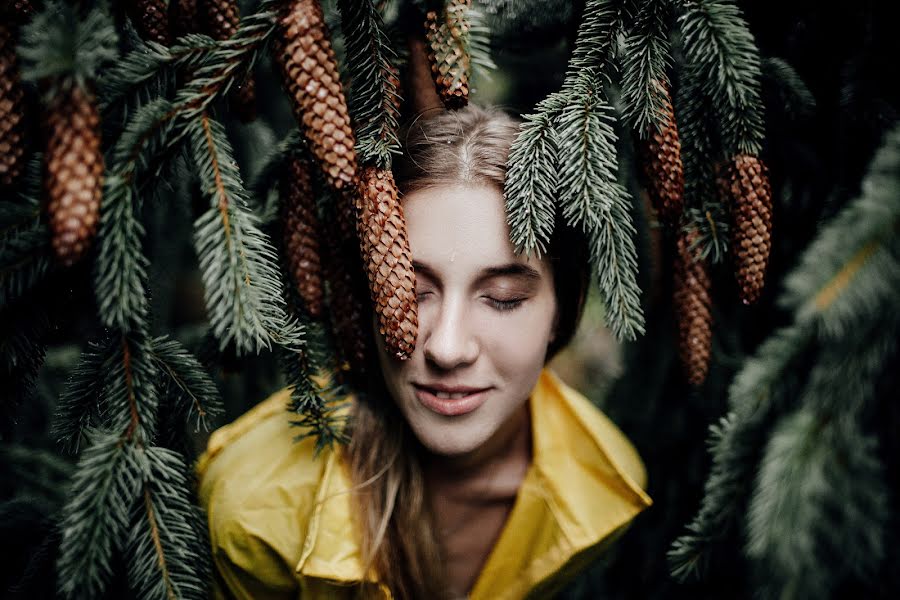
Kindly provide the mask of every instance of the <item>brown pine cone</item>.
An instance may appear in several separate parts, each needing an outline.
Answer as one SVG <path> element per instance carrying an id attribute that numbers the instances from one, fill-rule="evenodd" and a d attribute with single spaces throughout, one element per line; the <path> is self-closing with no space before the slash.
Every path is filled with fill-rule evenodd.
<path id="1" fill-rule="evenodd" d="M 281 40 L 272 46 L 276 53 L 275 62 L 281 65 L 285 87 L 291 100 L 294 114 L 309 144 L 310 149 L 330 185 L 339 190 L 353 184 L 356 173 L 355 137 L 351 128 L 347 106 L 323 14 L 318 0 L 290 0 L 280 20 Z"/>
<path id="2" fill-rule="evenodd" d="M 702 384 L 707 375 L 711 351 L 711 299 L 710 294 L 711 284 L 707 261 L 699 257 L 699 249 L 690 247 L 699 239 L 696 231 L 678 231 L 673 269 L 673 302 L 678 330 L 679 356 L 688 380 L 694 387 Z"/>
<path id="3" fill-rule="evenodd" d="M 216 40 L 225 40 L 231 38 L 238 29 L 240 21 L 240 13 L 237 0 L 202 0 L 203 13 L 202 18 L 205 32 Z M 229 99 L 231 108 L 242 122 L 250 122 L 256 118 L 256 105 L 255 84 L 251 71 L 246 76 L 242 81 L 238 81 L 230 92 Z"/>
<path id="4" fill-rule="evenodd" d="M 684 200 L 684 175 L 679 134 L 669 91 L 665 89 L 665 121 L 660 131 L 653 130 L 646 141 L 641 143 L 642 168 L 650 198 L 661 221 L 673 225 L 677 223 L 683 210 Z"/>
<path id="5" fill-rule="evenodd" d="M 48 136 L 45 157 L 45 183 L 48 199 L 48 210 L 52 234 L 52 245 L 60 262 L 67 266 L 76 262 L 85 254 L 97 229 L 102 191 L 103 157 L 100 148 L 100 120 L 93 94 L 75 84 L 70 90 L 59 93 L 47 111 Z"/>
<path id="6" fill-rule="evenodd" d="M 199 24 L 197 0 L 170 0 L 170 12 L 169 19 L 171 30 L 171 37 L 178 38 L 190 33 L 195 33 L 198 29 Z"/>
<path id="7" fill-rule="evenodd" d="M 772 213 L 772 194 L 766 167 L 756 155 L 740 154 L 734 157 L 726 175 L 724 185 L 720 184 L 720 189 L 724 187 L 731 209 L 733 228 L 731 240 L 740 297 L 744 304 L 752 304 L 758 300 L 762 290 L 771 247 Z"/>
<path id="8" fill-rule="evenodd" d="M 0 186 L 12 186 L 18 179 L 22 172 L 25 148 L 25 110 L 24 93 L 19 75 L 17 55 L 15 46 L 16 38 L 14 29 L 7 23 L 0 23 Z"/>
<path id="9" fill-rule="evenodd" d="M 415 347 L 418 324 L 415 290 L 415 274 L 413 270 L 405 220 L 397 189 L 391 172 L 368 165 L 361 173 L 357 212 L 360 225 L 360 244 L 366 266 L 372 301 L 379 318 L 379 331 L 384 337 L 387 350 L 400 359 L 406 359 L 411 355 Z"/>
<path id="10" fill-rule="evenodd" d="M 167 46 L 171 45 L 168 11 L 168 0 L 134 0 L 126 3 L 127 11 L 141 38 L 147 41 L 152 41 Z"/>
<path id="11" fill-rule="evenodd" d="M 282 190 L 284 222 L 284 243 L 287 261 L 299 294 L 311 316 L 318 319 L 322 314 L 323 292 L 318 236 L 319 226 L 309 164 L 304 158 L 293 156 L 288 159 L 287 171 Z"/>
<path id="12" fill-rule="evenodd" d="M 451 109 L 460 108 L 468 104 L 469 82 L 471 74 L 471 60 L 467 49 L 470 24 L 465 15 L 471 4 L 471 0 L 452 0 L 446 4 L 440 19 L 436 11 L 429 11 L 426 16 L 425 26 L 429 52 L 428 56 L 436 89 L 445 106 Z"/>

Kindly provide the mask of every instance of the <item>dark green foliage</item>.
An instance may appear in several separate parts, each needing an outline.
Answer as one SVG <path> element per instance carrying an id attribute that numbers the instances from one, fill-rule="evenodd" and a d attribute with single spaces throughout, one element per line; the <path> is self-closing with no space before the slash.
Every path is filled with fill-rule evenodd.
<path id="1" fill-rule="evenodd" d="M 51 436 L 59 445 L 64 452 L 75 454 L 79 452 L 83 436 L 86 432 L 101 426 L 103 414 L 106 408 L 101 403 L 105 374 L 111 372 L 117 359 L 115 339 L 111 335 L 103 341 L 89 343 L 82 355 L 78 365 L 73 372 L 65 389 L 57 403 Z"/>
<path id="2" fill-rule="evenodd" d="M 210 376 L 196 358 L 177 341 L 163 336 L 152 340 L 153 359 L 159 372 L 165 377 L 167 394 L 175 396 L 175 406 L 185 422 L 195 421 L 195 430 L 209 430 L 209 420 L 221 414 L 223 409 L 219 392 Z"/>
<path id="3" fill-rule="evenodd" d="M 738 153 L 759 154 L 764 132 L 759 87 L 760 69 L 759 52 L 740 10 L 734 2 L 727 0 L 699 0 L 685 2 L 679 21 L 684 38 L 682 44 L 687 62 L 697 69 L 703 82 L 703 93 L 709 98 L 720 123 L 722 139 L 728 156 Z"/>
<path id="4" fill-rule="evenodd" d="M 275 251 L 258 225 L 256 217 L 249 210 L 240 176 L 236 169 L 231 149 L 221 125 L 205 116 L 190 129 L 190 141 L 204 191 L 208 195 L 211 206 L 195 223 L 194 236 L 206 290 L 206 301 L 213 329 L 223 348 L 233 342 L 238 353 L 257 352 L 274 344 L 299 344 L 303 332 L 299 325 L 290 323 L 285 312 L 281 279 L 278 275 Z"/>
<path id="5" fill-rule="evenodd" d="M 70 484 L 70 498 L 63 511 L 61 526 L 63 532 L 60 548 L 60 557 L 57 564 L 60 593 L 67 598 L 99 597 L 111 576 L 111 563 L 113 554 L 127 530 L 130 509 L 139 492 L 139 482 L 134 463 L 136 456 L 133 447 L 124 443 L 119 433 L 107 430 L 95 430 L 87 434 L 89 442 L 78 463 Z"/>
<path id="6" fill-rule="evenodd" d="M 173 598 L 198 599 L 207 598 L 206 583 L 211 574 L 209 561 L 203 559 L 207 552 L 206 525 L 187 490 L 190 483 L 186 467 L 181 456 L 165 448 L 150 447 L 138 453 L 143 478 L 138 483 L 140 491 L 131 515 L 131 528 L 128 536 L 129 570 L 129 583 L 137 599 Z"/>
<path id="7" fill-rule="evenodd" d="M 96 80 L 104 66 L 117 58 L 118 35 L 108 12 L 101 7 L 96 7 L 82 16 L 76 7 L 67 2 L 47 0 L 42 11 L 35 15 L 22 30 L 22 40 L 19 52 L 22 59 L 22 75 L 25 80 L 37 81 L 49 79 L 64 85 L 74 84 L 83 87 Z M 52 97 L 56 89 L 51 87 L 45 91 Z"/>
<path id="8" fill-rule="evenodd" d="M 664 88 L 669 87 L 669 78 L 666 72 L 670 65 L 667 18 L 669 9 L 669 0 L 648 0 L 643 2 L 625 41 L 623 61 L 622 92 L 624 105 L 623 117 L 641 137 L 647 137 L 653 130 L 658 130 L 665 116 L 664 105 Z"/>

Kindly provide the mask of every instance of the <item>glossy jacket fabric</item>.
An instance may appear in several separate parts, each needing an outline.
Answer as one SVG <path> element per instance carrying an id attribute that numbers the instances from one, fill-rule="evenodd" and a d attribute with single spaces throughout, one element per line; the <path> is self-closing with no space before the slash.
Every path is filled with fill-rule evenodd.
<path id="1" fill-rule="evenodd" d="M 207 511 L 216 574 L 215 597 L 249 599 L 322 599 L 357 597 L 363 586 L 390 597 L 384 586 L 363 577 L 360 548 L 351 519 L 350 483 L 342 462 L 340 449 L 326 451 L 313 459 L 313 439 L 294 442 L 298 430 L 290 425 L 291 415 L 286 409 L 289 392 L 283 389 L 226 427 L 215 431 L 197 465 L 201 501 Z M 471 600 L 547 597 L 589 564 L 652 501 L 642 489 L 646 484 L 646 472 L 638 454 L 623 433 L 588 401 L 545 367 L 530 398 L 533 458 L 507 521 L 469 596 Z"/>

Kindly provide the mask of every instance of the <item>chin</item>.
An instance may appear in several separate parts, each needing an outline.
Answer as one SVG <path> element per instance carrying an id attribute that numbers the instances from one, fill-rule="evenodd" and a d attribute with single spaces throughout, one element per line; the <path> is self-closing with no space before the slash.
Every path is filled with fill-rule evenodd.
<path id="1" fill-rule="evenodd" d="M 414 432 L 421 444 L 433 454 L 449 457 L 466 455 L 476 450 L 484 444 L 489 437 L 488 432 L 461 431 L 457 432 L 449 431 L 435 431 L 429 427 L 424 431 L 414 428 Z M 444 425 L 441 429 L 447 429 Z"/>

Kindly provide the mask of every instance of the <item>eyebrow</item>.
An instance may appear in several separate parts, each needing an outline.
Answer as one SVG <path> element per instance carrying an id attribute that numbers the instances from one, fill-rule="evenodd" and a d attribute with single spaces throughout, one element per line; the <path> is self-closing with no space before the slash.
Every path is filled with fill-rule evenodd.
<path id="1" fill-rule="evenodd" d="M 478 275 L 476 281 L 480 282 L 492 278 L 502 276 L 509 276 L 522 278 L 532 281 L 539 281 L 541 276 L 538 271 L 527 265 L 520 263 L 509 263 L 502 265 L 487 267 L 481 270 Z M 420 273 L 434 279 L 439 279 L 435 270 L 427 264 L 415 260 L 411 262 L 415 273 Z"/>

